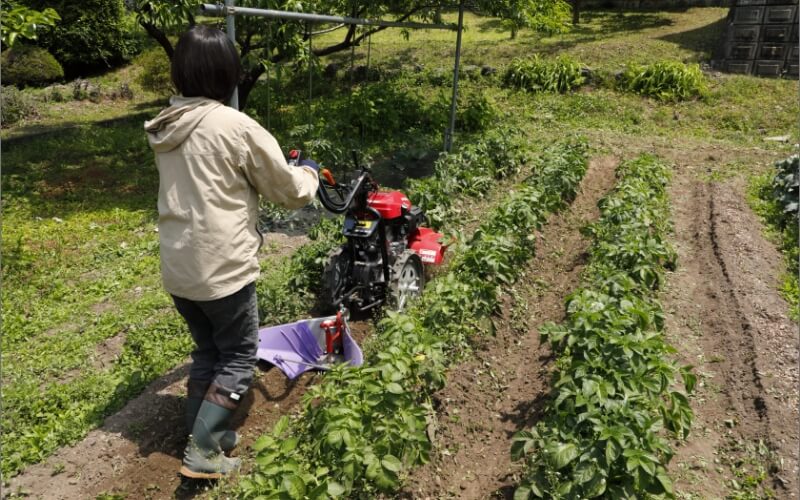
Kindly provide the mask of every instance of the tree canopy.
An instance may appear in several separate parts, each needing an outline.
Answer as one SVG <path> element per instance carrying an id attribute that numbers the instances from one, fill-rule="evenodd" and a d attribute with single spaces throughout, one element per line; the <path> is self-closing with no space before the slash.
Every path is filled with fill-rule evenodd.
<path id="1" fill-rule="evenodd" d="M 0 16 L 0 20 L 3 49 L 10 48 L 20 39 L 34 40 L 38 38 L 38 30 L 47 26 L 52 26 L 61 19 L 57 12 L 53 8 L 48 8 L 38 11 L 16 3 L 7 1 Z"/>
<path id="2" fill-rule="evenodd" d="M 248 95 L 258 79 L 266 70 L 267 65 L 314 56 L 318 57 L 346 50 L 361 43 L 367 37 L 386 28 L 349 26 L 343 27 L 341 39 L 328 45 L 315 46 L 309 55 L 307 40 L 314 27 L 301 22 L 273 19 L 268 22 L 264 19 L 241 16 L 237 18 L 236 38 L 246 73 L 239 87 L 239 102 L 242 109 L 246 107 Z M 373 1 L 347 0 L 238 0 L 236 5 L 257 8 L 319 13 L 362 18 L 380 18 L 401 21 L 421 21 L 434 22 L 443 8 L 453 7 L 453 1 L 433 0 L 395 0 Z M 509 20 L 513 35 L 520 27 L 526 26 L 557 32 L 563 24 L 562 14 L 569 11 L 563 0 L 472 0 L 467 7 Z M 137 14 L 138 21 L 152 38 L 156 39 L 170 58 L 174 49 L 168 34 L 183 31 L 196 22 L 195 17 L 197 2 L 190 0 L 128 0 L 129 4 Z"/>

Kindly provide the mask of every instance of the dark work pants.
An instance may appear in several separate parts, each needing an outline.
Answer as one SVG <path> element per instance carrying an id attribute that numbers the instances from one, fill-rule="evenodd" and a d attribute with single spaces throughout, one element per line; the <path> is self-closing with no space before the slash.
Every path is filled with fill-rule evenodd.
<path id="1" fill-rule="evenodd" d="M 190 380 L 212 383 L 240 394 L 246 393 L 252 382 L 254 369 L 257 360 L 258 318 L 255 284 L 251 283 L 232 295 L 219 299 L 208 301 L 194 301 L 174 296 L 172 297 L 178 311 L 186 321 L 196 346 L 191 354 L 193 361 L 189 376 Z"/>

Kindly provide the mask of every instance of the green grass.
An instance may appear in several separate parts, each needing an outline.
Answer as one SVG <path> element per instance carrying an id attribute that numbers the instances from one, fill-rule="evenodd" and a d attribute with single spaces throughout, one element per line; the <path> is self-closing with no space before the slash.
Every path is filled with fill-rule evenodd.
<path id="1" fill-rule="evenodd" d="M 4 435 L 3 473 L 13 472 L 26 463 L 38 461 L 58 447 L 78 438 L 140 391 L 150 381 L 185 358 L 189 342 L 165 292 L 161 292 L 155 206 L 157 179 L 150 152 L 140 132 L 142 123 L 137 120 L 110 127 L 80 127 L 30 142 L 4 144 L 3 201 L 3 367 L 2 378 L 4 409 L 2 416 Z M 116 337 L 118 347 L 103 347 L 104 342 Z"/>
<path id="2" fill-rule="evenodd" d="M 781 227 L 781 222 L 784 217 L 780 203 L 776 200 L 772 183 L 777 170 L 771 169 L 766 172 L 751 176 L 748 188 L 748 201 L 752 209 L 761 217 L 765 224 L 767 237 L 779 247 L 783 254 L 786 266 L 786 270 L 781 277 L 780 292 L 789 305 L 789 316 L 796 322 L 800 322 L 800 280 L 798 276 L 798 248 L 797 231 Z"/>
<path id="3" fill-rule="evenodd" d="M 3 397 L 3 473 L 13 473 L 84 435 L 160 375 L 185 361 L 191 342 L 160 283 L 156 226 L 157 173 L 142 130 L 142 122 L 157 112 L 162 102 L 136 85 L 137 67 L 129 66 L 91 80 L 109 90 L 126 83 L 134 89 L 134 100 L 44 102 L 47 89 L 29 92 L 40 101 L 39 118 L 2 131 L 3 287 L 2 307 Z M 521 128 L 542 143 L 576 133 L 627 143 L 632 150 L 646 141 L 695 147 L 706 145 L 753 154 L 779 154 L 791 150 L 788 144 L 762 141 L 765 137 L 789 134 L 791 143 L 797 142 L 797 82 L 708 73 L 709 95 L 703 102 L 662 103 L 592 84 L 565 95 L 533 94 L 500 88 L 500 74 L 514 57 L 567 55 L 588 65 L 596 75 L 612 75 L 629 63 L 643 64 L 665 59 L 691 63 L 707 60 L 722 31 L 726 9 L 709 8 L 672 12 L 586 12 L 583 24 L 571 34 L 545 38 L 524 29 L 514 41 L 496 20 L 467 15 L 463 57 L 464 65 L 493 65 L 499 72 L 492 78 L 465 77 L 460 88 L 466 103 L 475 102 L 477 127 L 502 123 Z M 315 81 L 312 117 L 306 114 L 304 75 L 298 75 L 276 100 L 272 126 L 282 145 L 290 146 L 311 139 L 334 141 L 341 151 L 355 146 L 379 161 L 436 150 L 441 143 L 441 123 L 428 114 L 441 111 L 453 63 L 455 34 L 442 31 L 414 32 L 406 42 L 397 31 L 388 30 L 373 37 L 369 64 L 387 73 L 401 73 L 388 84 L 395 92 L 413 92 L 425 117 L 415 126 L 374 137 L 327 137 L 319 133 L 334 130 L 348 102 L 348 82 L 343 78 L 334 86 Z M 456 135 L 456 145 L 470 143 L 481 131 Z M 356 49 L 356 64 L 366 64 L 367 43 Z M 349 52 L 326 58 L 349 66 Z M 282 279 L 281 273 L 267 272 L 266 279 Z M 315 131 L 301 130 L 311 121 Z M 380 112 L 391 113 L 394 101 Z M 45 135 L 17 139 L 41 131 Z M 752 172 L 745 164 L 740 173 Z"/>

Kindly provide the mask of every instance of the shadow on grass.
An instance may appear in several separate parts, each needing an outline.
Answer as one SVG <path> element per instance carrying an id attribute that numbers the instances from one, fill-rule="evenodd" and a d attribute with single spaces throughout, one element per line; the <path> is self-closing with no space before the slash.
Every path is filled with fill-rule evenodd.
<path id="1" fill-rule="evenodd" d="M 698 56 L 706 59 L 711 57 L 715 52 L 720 44 L 727 22 L 727 18 L 722 18 L 705 26 L 689 30 L 683 32 L 670 34 L 658 38 L 662 40 L 674 43 L 682 48 L 699 53 Z"/>
<path id="2" fill-rule="evenodd" d="M 119 123 L 134 120 L 144 121 L 156 115 L 160 109 L 168 105 L 168 99 L 158 99 L 150 101 L 142 102 L 131 105 L 129 109 L 136 113 L 117 117 L 91 121 L 81 120 L 66 120 L 51 124 L 32 123 L 32 124 L 13 128 L 5 131 L 5 137 L 1 141 L 5 144 L 15 144 L 40 138 L 52 134 L 59 134 L 74 128 L 84 126 L 113 126 Z"/>
<path id="3" fill-rule="evenodd" d="M 37 135 L 2 141 L 3 168 L 2 187 L 6 207 L 22 204 L 38 217 L 64 217 L 76 212 L 99 211 L 116 208 L 131 210 L 150 210 L 154 212 L 158 187 L 158 176 L 152 153 L 148 146 L 143 129 L 143 121 L 153 115 L 149 112 L 116 119 L 78 125 Z"/>
<path id="4" fill-rule="evenodd" d="M 572 27 L 570 33 L 559 37 L 557 42 L 543 44 L 537 43 L 542 35 L 534 33 L 528 33 L 522 37 L 537 44 L 537 52 L 548 54 L 555 54 L 576 46 L 618 37 L 620 33 L 628 33 L 673 25 L 674 21 L 668 18 L 666 12 L 630 11 L 588 11 L 581 14 L 581 24 Z"/>
<path id="5" fill-rule="evenodd" d="M 478 25 L 478 31 L 482 33 L 494 32 L 495 33 L 508 33 L 509 31 L 503 24 L 503 22 L 499 19 L 492 18 L 488 18 L 481 21 Z"/>

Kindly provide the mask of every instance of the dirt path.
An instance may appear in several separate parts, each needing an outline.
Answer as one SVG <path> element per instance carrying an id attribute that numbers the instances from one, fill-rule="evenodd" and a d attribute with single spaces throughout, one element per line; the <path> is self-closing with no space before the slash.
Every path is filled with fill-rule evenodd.
<path id="1" fill-rule="evenodd" d="M 787 306 L 776 290 L 782 267 L 781 255 L 763 238 L 759 221 L 746 205 L 743 182 L 739 179 L 710 184 L 679 168 L 671 191 L 680 268 L 669 279 L 664 298 L 668 335 L 683 361 L 695 365 L 700 381 L 697 395 L 691 403 L 696 415 L 696 423 L 687 445 L 680 448 L 671 465 L 678 490 L 702 498 L 722 498 L 735 491 L 758 493 L 762 487 L 751 483 L 766 472 L 762 485 L 773 490 L 777 498 L 798 498 L 798 352 L 797 326 L 786 317 Z"/>
<path id="2" fill-rule="evenodd" d="M 580 227 L 598 216 L 597 201 L 614 185 L 614 169 L 618 162 L 616 158 L 608 156 L 591 161 L 580 191 L 572 206 L 562 213 L 552 217 L 537 238 L 537 254 L 515 287 L 516 292 L 505 298 L 502 315 L 496 322 L 496 335 L 485 340 L 470 360 L 449 370 L 447 387 L 436 395 L 439 419 L 434 455 L 430 463 L 413 472 L 403 496 L 409 498 L 485 498 L 494 494 L 509 498 L 513 495 L 514 473 L 519 469 L 509 460 L 510 438 L 517 431 L 530 426 L 534 422 L 541 407 L 541 399 L 548 387 L 550 354 L 539 342 L 538 328 L 543 322 L 562 320 L 564 313 L 564 299 L 578 284 L 589 241 L 578 232 Z"/>
<path id="3" fill-rule="evenodd" d="M 185 393 L 185 381 L 188 370 L 188 363 L 160 379 L 118 413 L 106 419 L 103 426 L 90 432 L 88 436 L 74 446 L 64 448 L 42 463 L 31 466 L 11 481 L 3 495 L 18 493 L 34 498 L 67 500 L 93 498 L 102 493 L 113 493 L 129 499 L 168 498 L 189 498 L 198 492 L 196 487 L 182 486 L 178 475 L 186 434 L 183 421 L 183 400 Z M 270 428 L 279 417 L 295 408 L 306 387 L 314 382 L 315 374 L 304 374 L 298 381 L 291 383 L 277 370 L 270 370 L 257 378 L 253 390 L 249 392 L 234 422 L 243 438 L 242 451 L 259 435 Z"/>

